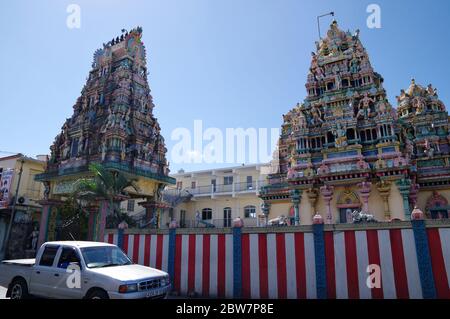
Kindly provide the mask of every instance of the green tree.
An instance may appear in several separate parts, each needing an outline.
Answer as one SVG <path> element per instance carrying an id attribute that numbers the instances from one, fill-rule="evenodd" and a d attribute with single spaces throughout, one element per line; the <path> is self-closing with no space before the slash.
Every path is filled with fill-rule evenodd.
<path id="1" fill-rule="evenodd" d="M 103 200 L 108 201 L 107 227 L 115 228 L 119 223 L 123 221 L 127 222 L 130 226 L 134 226 L 134 221 L 124 212 L 120 208 L 120 202 L 124 200 L 128 195 L 127 188 L 131 188 L 138 192 L 139 192 L 139 188 L 136 183 L 136 180 L 128 178 L 122 171 L 107 169 L 100 164 L 96 163 L 92 163 L 88 168 L 93 176 L 92 178 L 83 178 L 78 180 L 74 185 L 74 189 L 72 195 L 81 202 L 97 202 Z"/>

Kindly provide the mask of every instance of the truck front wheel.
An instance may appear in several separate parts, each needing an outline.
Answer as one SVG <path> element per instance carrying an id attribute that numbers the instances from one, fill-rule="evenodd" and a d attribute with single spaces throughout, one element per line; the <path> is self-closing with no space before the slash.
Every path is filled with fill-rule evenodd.
<path id="1" fill-rule="evenodd" d="M 100 289 L 96 289 L 94 290 L 88 294 L 87 299 L 109 299 L 109 298 L 108 294 L 104 291 Z"/>
<path id="2" fill-rule="evenodd" d="M 27 284 L 24 279 L 20 278 L 18 278 L 13 281 L 11 285 L 10 292 L 10 298 L 13 299 L 26 299 L 29 297 Z"/>

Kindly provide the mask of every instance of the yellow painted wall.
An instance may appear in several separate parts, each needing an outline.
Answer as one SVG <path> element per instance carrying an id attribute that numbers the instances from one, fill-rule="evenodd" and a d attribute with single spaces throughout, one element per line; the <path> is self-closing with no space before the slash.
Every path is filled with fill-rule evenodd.
<path id="1" fill-rule="evenodd" d="M 43 197 L 44 188 L 41 182 L 35 181 L 34 178 L 35 174 L 43 173 L 45 169 L 45 162 L 25 158 L 21 179 L 18 192 L 18 198 L 23 197 L 29 200 L 26 205 L 39 206 L 35 201 L 42 199 Z M 4 170 L 11 168 L 15 170 L 11 186 L 10 192 L 11 196 L 14 196 L 16 191 L 18 180 L 19 182 L 19 173 L 21 166 L 21 164 L 17 157 L 12 159 L 2 160 L 0 158 L 0 165 Z"/>

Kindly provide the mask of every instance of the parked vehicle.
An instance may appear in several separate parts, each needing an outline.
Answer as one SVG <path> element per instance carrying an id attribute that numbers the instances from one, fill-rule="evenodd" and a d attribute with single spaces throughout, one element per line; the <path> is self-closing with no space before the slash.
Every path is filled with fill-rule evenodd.
<path id="1" fill-rule="evenodd" d="M 7 297 L 14 299 L 24 299 L 30 296 L 36 296 L 48 298 L 77 299 L 120 299 L 165 298 L 170 290 L 170 283 L 168 274 L 160 270 L 131 263 L 131 261 L 121 249 L 114 245 L 106 243 L 75 241 L 45 242 L 40 248 L 35 259 L 6 260 L 0 263 L 0 286 L 7 287 Z"/>

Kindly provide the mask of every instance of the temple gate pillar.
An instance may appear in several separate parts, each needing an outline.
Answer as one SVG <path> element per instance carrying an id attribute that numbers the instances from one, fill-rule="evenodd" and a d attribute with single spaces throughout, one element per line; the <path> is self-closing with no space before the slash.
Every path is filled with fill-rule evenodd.
<path id="1" fill-rule="evenodd" d="M 41 218 L 40 219 L 39 235 L 38 239 L 37 248 L 39 248 L 44 242 L 48 241 L 48 235 L 50 228 L 50 224 L 52 219 L 57 212 L 57 206 L 61 204 L 61 202 L 56 200 L 45 199 L 37 202 L 42 206 Z"/>
<path id="2" fill-rule="evenodd" d="M 395 182 L 403 199 L 403 205 L 405 218 L 406 220 L 410 220 L 411 213 L 410 208 L 409 201 L 409 197 L 411 186 L 411 180 L 407 179 L 402 179 Z"/>
<path id="3" fill-rule="evenodd" d="M 326 224 L 332 224 L 333 222 L 333 216 L 331 208 L 331 201 L 333 197 L 334 186 L 325 185 L 321 187 L 320 186 L 320 191 L 324 199 L 326 206 Z"/>
<path id="4" fill-rule="evenodd" d="M 370 195 L 372 183 L 370 182 L 362 182 L 358 184 L 359 190 L 358 190 L 363 202 L 363 212 L 368 213 L 369 213 L 369 209 L 368 202 Z"/>
<path id="5" fill-rule="evenodd" d="M 301 201 L 302 191 L 303 190 L 295 189 L 290 191 L 290 195 L 292 203 L 294 208 L 295 218 L 295 226 L 300 225 L 300 215 L 299 206 Z"/>
<path id="6" fill-rule="evenodd" d="M 99 208 L 99 212 L 96 219 L 98 224 L 94 229 L 98 230 L 93 234 L 93 240 L 96 241 L 100 241 L 100 242 L 104 241 L 104 236 L 106 225 L 106 220 L 108 213 L 110 204 L 108 200 L 101 200 L 100 203 Z"/>
<path id="7" fill-rule="evenodd" d="M 90 240 L 94 240 L 95 231 L 97 224 L 98 215 L 99 211 L 99 206 L 97 205 L 91 205 L 87 207 L 87 210 L 89 214 L 88 225 L 88 229 L 87 240 L 92 241 Z"/>
<path id="8" fill-rule="evenodd" d="M 390 208 L 389 205 L 389 200 L 391 185 L 391 183 L 386 181 L 380 181 L 377 185 L 377 189 L 379 192 L 384 204 L 384 219 L 388 222 L 391 218 Z"/>
<path id="9" fill-rule="evenodd" d="M 316 212 L 316 205 L 319 194 L 318 195 L 318 190 L 315 188 L 311 188 L 307 190 L 307 194 L 310 204 L 312 211 L 311 210 L 311 214 L 312 218 L 315 214 Z"/>

